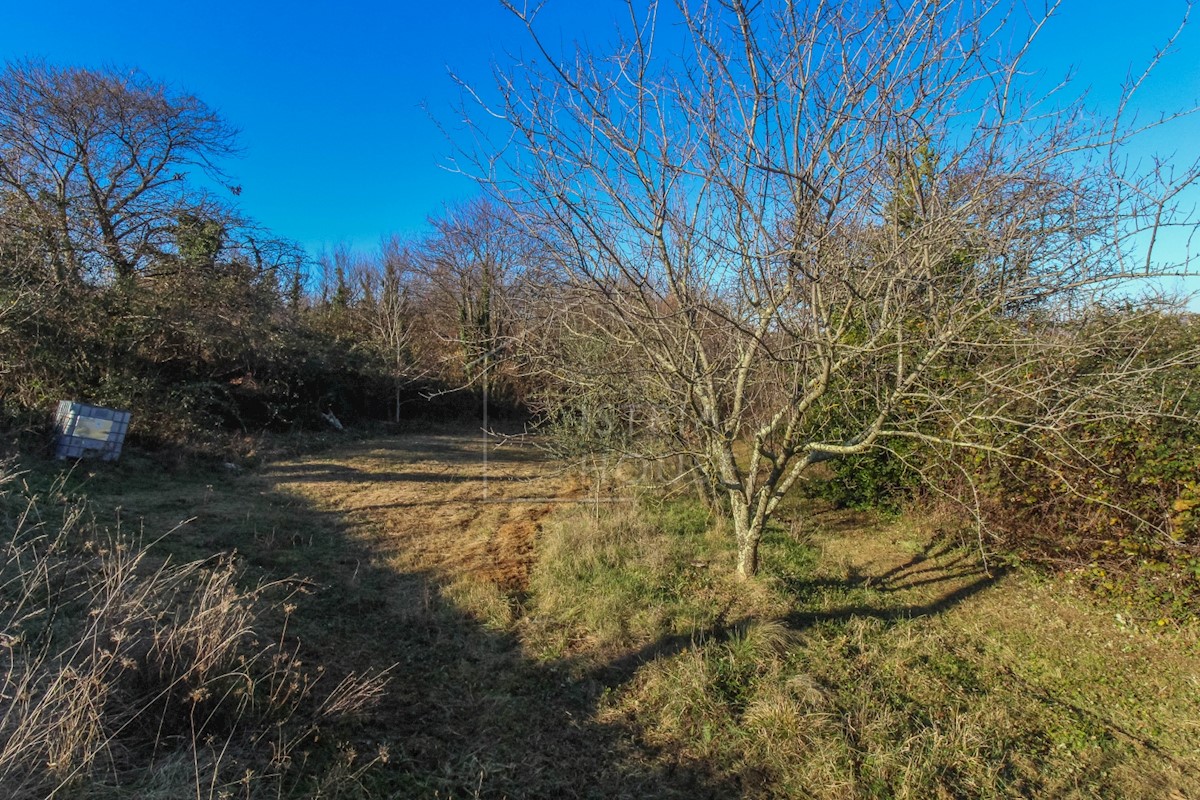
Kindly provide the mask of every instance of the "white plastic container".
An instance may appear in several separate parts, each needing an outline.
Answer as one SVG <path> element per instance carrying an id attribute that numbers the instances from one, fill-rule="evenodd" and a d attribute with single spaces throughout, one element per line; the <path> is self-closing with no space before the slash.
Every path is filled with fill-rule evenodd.
<path id="1" fill-rule="evenodd" d="M 56 417 L 56 447 L 55 456 L 59 459 L 97 457 L 105 461 L 114 461 L 119 457 L 131 418 L 131 412 L 115 410 L 71 401 L 61 401 L 58 406 Z"/>

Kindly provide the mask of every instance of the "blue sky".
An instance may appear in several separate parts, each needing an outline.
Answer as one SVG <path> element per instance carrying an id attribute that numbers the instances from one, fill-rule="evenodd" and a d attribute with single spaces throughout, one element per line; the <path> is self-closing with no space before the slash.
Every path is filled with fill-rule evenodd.
<path id="1" fill-rule="evenodd" d="M 431 117 L 452 121 L 457 90 L 447 74 L 450 67 L 474 81 L 486 80 L 491 62 L 523 47 L 522 31 L 494 0 L 345 3 L 317 2 L 232 2 L 188 3 L 61 0 L 49 6 L 9 1 L 0 18 L 0 60 L 37 56 L 59 64 L 139 67 L 154 78 L 191 91 L 219 111 L 241 131 L 242 156 L 226 166 L 243 191 L 239 201 L 244 212 L 267 227 L 314 250 L 343 241 L 359 248 L 373 247 L 384 234 L 421 232 L 427 216 L 474 191 L 470 182 L 443 169 L 451 149 Z M 1185 0 L 1067 0 L 1028 62 L 1048 80 L 1059 78 L 1074 66 L 1078 89 L 1090 87 L 1097 105 L 1111 103 L 1130 65 L 1141 64 L 1172 34 L 1185 8 Z M 1193 106 L 1200 97 L 1200 13 L 1141 99 L 1147 112 Z M 550 0 L 564 42 L 581 36 L 603 41 L 624 4 L 618 0 Z M 1157 143 L 1186 159 L 1200 153 L 1200 124 L 1191 122 Z"/>

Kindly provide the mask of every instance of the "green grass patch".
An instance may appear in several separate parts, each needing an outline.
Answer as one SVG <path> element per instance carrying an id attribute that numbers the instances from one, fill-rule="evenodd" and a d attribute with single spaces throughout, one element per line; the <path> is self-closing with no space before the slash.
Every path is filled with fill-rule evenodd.
<path id="1" fill-rule="evenodd" d="M 541 623 L 535 646 L 545 658 L 558 658 L 578 650 L 580 645 L 604 651 L 649 640 L 661 635 L 698 632 L 711 625 L 719 614 L 717 562 L 729 554 L 725 539 L 712 529 L 713 519 L 700 503 L 678 501 L 610 507 L 600 516 L 585 507 L 557 515 L 545 524 L 538 545 L 537 561 L 530 577 L 528 615 Z"/>
<path id="2" fill-rule="evenodd" d="M 836 516 L 838 533 L 799 537 L 782 526 L 772 527 L 762 545 L 763 576 L 749 587 L 717 579 L 706 602 L 728 609 L 684 644 L 643 663 L 628 683 L 609 695 L 600 719 L 632 720 L 645 744 L 671 763 L 704 764 L 754 797 L 1149 797 L 1188 796 L 1200 787 L 1196 780 L 1198 733 L 1187 721 L 1200 707 L 1185 687 L 1173 693 L 1159 680 L 1145 692 L 1133 688 L 1153 665 L 1111 657 L 1121 634 L 1097 623 L 1095 608 L 1075 610 L 1091 621 L 1075 633 L 1039 630 L 1039 615 L 1054 614 L 1073 601 L 1071 591 L 1018 577 L 996 582 L 974 566 L 974 554 L 935 538 L 919 542 L 921 525 L 910 519 L 848 531 Z M 1158 647 L 1159 667 L 1183 686 L 1195 684 L 1196 652 L 1177 645 Z M 633 547 L 608 568 L 638 574 L 647 569 L 643 551 Z M 688 602 L 675 597 L 658 613 L 676 620 Z M 999 601 L 1025 610 L 1025 616 L 1002 616 L 993 609 Z M 586 609 L 571 624 L 589 631 Z M 618 613 L 612 596 L 602 601 L 607 614 Z M 978 635 L 982 622 L 994 625 L 989 636 Z M 596 598 L 591 586 L 578 597 Z"/>

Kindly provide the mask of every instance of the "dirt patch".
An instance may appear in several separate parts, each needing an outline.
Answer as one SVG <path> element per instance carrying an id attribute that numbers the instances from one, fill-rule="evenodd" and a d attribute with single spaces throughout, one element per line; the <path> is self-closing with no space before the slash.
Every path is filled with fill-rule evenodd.
<path id="1" fill-rule="evenodd" d="M 523 591 L 527 588 L 530 569 L 534 560 L 534 544 L 540 528 L 540 520 L 550 512 L 551 507 L 547 505 L 524 510 L 518 518 L 505 521 L 489 540 L 487 551 L 489 566 L 485 565 L 477 574 L 506 591 Z"/>

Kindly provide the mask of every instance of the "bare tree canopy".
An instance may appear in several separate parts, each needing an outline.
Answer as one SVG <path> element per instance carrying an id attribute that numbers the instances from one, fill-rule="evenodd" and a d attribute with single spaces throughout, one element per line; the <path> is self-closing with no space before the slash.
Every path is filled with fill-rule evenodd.
<path id="1" fill-rule="evenodd" d="M 178 212 L 203 207 L 206 201 L 184 182 L 189 169 L 197 168 L 218 179 L 222 177 L 215 161 L 234 152 L 234 132 L 211 108 L 195 97 L 154 82 L 141 72 L 60 67 L 32 61 L 7 64 L 0 74 L 0 190 L 21 207 L 22 215 L 9 215 L 9 219 L 25 219 L 37 234 L 60 283 L 131 278 L 169 243 Z"/>
<path id="2" fill-rule="evenodd" d="M 538 30 L 535 8 L 509 5 L 528 28 L 537 57 L 498 73 L 500 99 L 473 115 L 475 151 L 464 155 L 541 241 L 566 284 L 547 304 L 532 366 L 564 386 L 554 413 L 571 413 L 570 398 L 596 393 L 644 433 L 649 453 L 686 453 L 729 504 L 738 541 L 740 573 L 755 573 L 759 539 L 781 498 L 809 466 L 907 437 L 929 443 L 1003 451 L 1033 425 L 1044 432 L 1090 411 L 1083 390 L 1129 408 L 1130 386 L 1148 371 L 1128 360 L 1095 358 L 1143 335 L 1086 324 L 1106 302 L 1133 297 L 1131 281 L 1187 269 L 1185 256 L 1167 264 L 1152 245 L 1166 226 L 1195 224 L 1176 204 L 1181 190 L 1197 182 L 1198 163 L 1129 162 L 1125 147 L 1144 127 L 1121 107 L 1115 117 L 1099 118 L 1081 102 L 1030 88 L 1023 58 L 1055 5 L 1030 18 L 1023 3 L 954 0 L 744 3 L 681 3 L 669 33 L 654 2 L 643 15 L 632 1 L 622 39 L 609 50 L 557 53 Z M 1134 78 L 1125 89 L 1127 103 L 1142 82 Z M 659 39 L 681 43 L 668 54 Z"/>
<path id="3" fill-rule="evenodd" d="M 446 209 L 441 215 L 429 218 L 432 233 L 422 241 L 415 262 L 420 279 L 425 285 L 426 302 L 441 335 L 456 351 L 452 357 L 461 373 L 464 384 L 488 384 L 493 390 L 502 373 L 495 368 L 505 359 L 506 342 L 514 335 L 515 310 L 513 304 L 523 279 L 528 256 L 527 241 L 507 210 L 484 199 L 477 199 Z"/>

